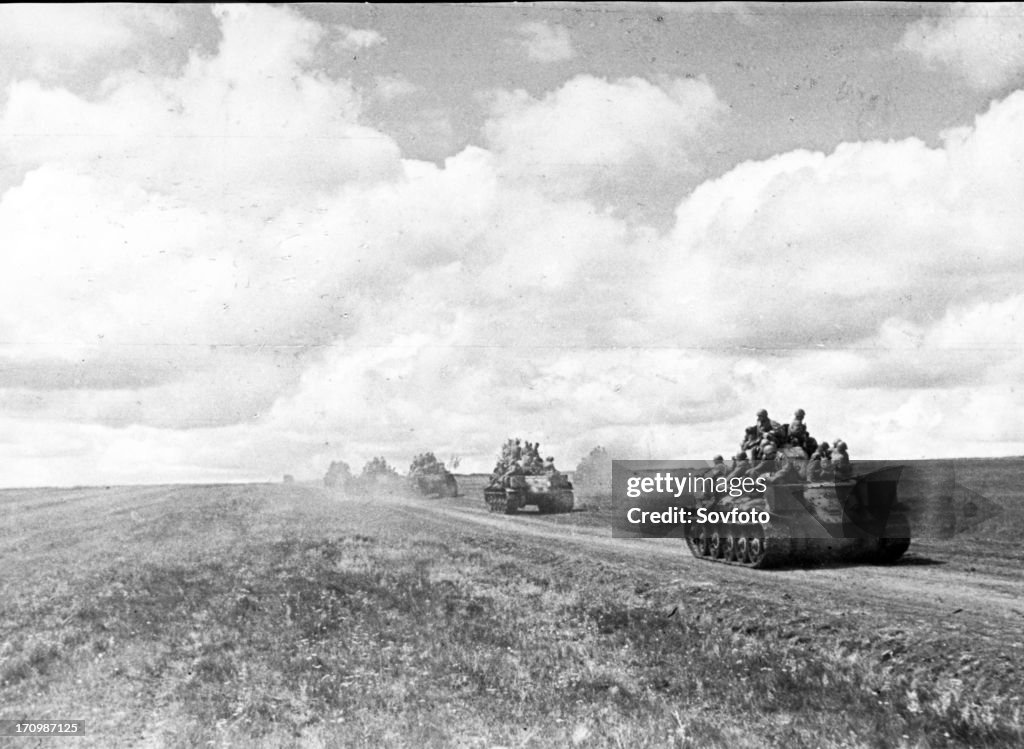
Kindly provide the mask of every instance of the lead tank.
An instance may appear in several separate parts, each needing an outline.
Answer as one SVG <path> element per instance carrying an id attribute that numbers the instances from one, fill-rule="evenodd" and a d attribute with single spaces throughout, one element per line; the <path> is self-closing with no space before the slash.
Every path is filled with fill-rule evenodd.
<path id="1" fill-rule="evenodd" d="M 892 563 L 899 559 L 910 546 L 911 531 L 905 507 L 899 502 L 899 487 L 909 480 L 919 486 L 927 477 L 906 475 L 906 466 L 888 464 L 843 480 L 804 481 L 793 470 L 779 482 L 767 483 L 765 493 L 740 496 L 706 496 L 691 508 L 690 522 L 684 526 L 684 536 L 693 555 L 701 560 L 758 568 L 832 562 Z M 786 448 L 781 451 L 796 467 L 806 460 L 806 454 L 800 448 Z"/>

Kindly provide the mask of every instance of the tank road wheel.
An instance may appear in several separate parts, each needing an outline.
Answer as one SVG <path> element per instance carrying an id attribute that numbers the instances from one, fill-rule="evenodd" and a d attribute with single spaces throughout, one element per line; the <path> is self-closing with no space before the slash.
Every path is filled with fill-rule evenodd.
<path id="1" fill-rule="evenodd" d="M 766 539 L 755 534 L 754 536 L 747 539 L 748 559 L 749 564 L 756 567 L 763 563 L 767 556 L 767 544 Z"/>
<path id="2" fill-rule="evenodd" d="M 557 494 L 553 502 L 553 512 L 560 513 L 571 513 L 574 507 L 574 494 L 570 491 L 562 491 Z"/>
<path id="3" fill-rule="evenodd" d="M 699 557 L 703 557 L 709 555 L 709 543 L 707 535 L 702 526 L 695 534 L 688 537 L 688 541 L 694 556 Z"/>
<path id="4" fill-rule="evenodd" d="M 713 559 L 719 559 L 722 557 L 724 548 L 723 536 L 719 529 L 716 529 L 711 535 L 709 543 L 709 556 Z"/>
<path id="5" fill-rule="evenodd" d="M 485 499 L 487 503 L 489 512 L 503 513 L 510 514 L 508 508 L 512 503 L 512 499 L 502 490 L 485 492 Z"/>
<path id="6" fill-rule="evenodd" d="M 888 520 L 884 531 L 887 535 L 878 539 L 877 547 L 877 557 L 882 564 L 891 564 L 900 559 L 910 546 L 911 529 L 907 518 L 901 513 L 894 513 Z"/>
<path id="7" fill-rule="evenodd" d="M 736 551 L 737 561 L 743 564 L 747 564 L 749 557 L 749 540 L 742 531 L 736 540 Z"/>
<path id="8" fill-rule="evenodd" d="M 723 557 L 728 562 L 733 562 L 736 558 L 737 548 L 736 537 L 733 531 L 729 530 L 725 535 L 722 542 L 723 552 Z"/>
<path id="9" fill-rule="evenodd" d="M 509 515 L 515 515 L 519 508 L 518 496 L 510 493 L 505 495 L 505 502 L 503 510 L 504 514 Z"/>

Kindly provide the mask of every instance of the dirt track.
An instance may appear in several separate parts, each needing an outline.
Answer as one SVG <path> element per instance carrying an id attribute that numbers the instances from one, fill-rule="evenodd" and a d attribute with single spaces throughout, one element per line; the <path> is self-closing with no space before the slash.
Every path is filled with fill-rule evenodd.
<path id="1" fill-rule="evenodd" d="M 946 629 L 1020 647 L 1019 634 L 1024 624 L 1024 572 L 1013 562 L 1002 564 L 989 556 L 966 560 L 962 555 L 944 555 L 938 544 L 916 544 L 901 562 L 891 567 L 864 565 L 759 571 L 703 562 L 692 557 L 681 541 L 674 539 L 613 539 L 609 527 L 570 523 L 564 516 L 541 516 L 528 511 L 510 517 L 488 513 L 481 499 L 477 507 L 470 496 L 451 501 L 393 499 L 395 510 L 423 531 L 430 524 L 440 536 L 454 531 L 487 532 L 497 539 L 515 539 L 550 549 L 556 543 L 559 553 L 581 565 L 597 559 L 648 575 L 653 586 L 684 590 L 697 586 L 730 586 L 756 593 L 767 604 L 787 605 L 798 600 L 835 614 L 883 616 L 887 622 Z"/>

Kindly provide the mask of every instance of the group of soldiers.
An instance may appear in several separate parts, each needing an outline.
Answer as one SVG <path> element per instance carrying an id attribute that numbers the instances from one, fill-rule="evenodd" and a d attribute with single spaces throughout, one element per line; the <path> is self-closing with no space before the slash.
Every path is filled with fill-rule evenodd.
<path id="1" fill-rule="evenodd" d="M 508 478 L 515 475 L 553 475 L 559 473 L 554 465 L 554 458 L 550 456 L 544 459 L 540 458 L 539 442 L 532 443 L 528 441 L 524 444 L 519 438 L 507 440 L 503 446 L 501 454 L 492 473 L 491 480 L 493 484 L 503 483 Z"/>
<path id="2" fill-rule="evenodd" d="M 424 475 L 443 474 L 447 472 L 444 462 L 438 460 L 432 452 L 427 452 L 415 456 L 410 466 L 409 472 L 409 476 L 413 478 Z"/>
<path id="3" fill-rule="evenodd" d="M 749 477 L 756 478 L 766 474 L 768 483 L 784 483 L 800 480 L 813 481 L 844 480 L 850 478 L 852 470 L 846 443 L 840 439 L 820 443 L 810 435 L 804 422 L 805 410 L 798 409 L 790 423 L 784 424 L 771 420 L 763 408 L 756 414 L 757 423 L 746 429 L 740 451 L 733 457 L 731 466 L 726 465 L 721 455 L 715 456 L 710 476 L 723 476 L 728 479 Z"/>

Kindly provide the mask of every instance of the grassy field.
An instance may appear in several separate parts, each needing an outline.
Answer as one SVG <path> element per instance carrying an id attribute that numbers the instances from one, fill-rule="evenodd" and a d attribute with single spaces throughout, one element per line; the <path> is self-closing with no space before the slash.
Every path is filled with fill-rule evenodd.
<path id="1" fill-rule="evenodd" d="M 101 746 L 367 746 L 875 747 L 1016 746 L 1024 744 L 1021 692 L 1024 651 L 956 627 L 919 626 L 877 612 L 830 607 L 796 589 L 781 606 L 765 601 L 756 585 L 715 585 L 595 556 L 580 558 L 549 543 L 429 520 L 431 500 L 332 496 L 307 487 L 258 485 L 0 492 L 0 561 L 4 566 L 0 615 L 0 717 L 85 719 L 89 735 L 62 743 Z"/>

